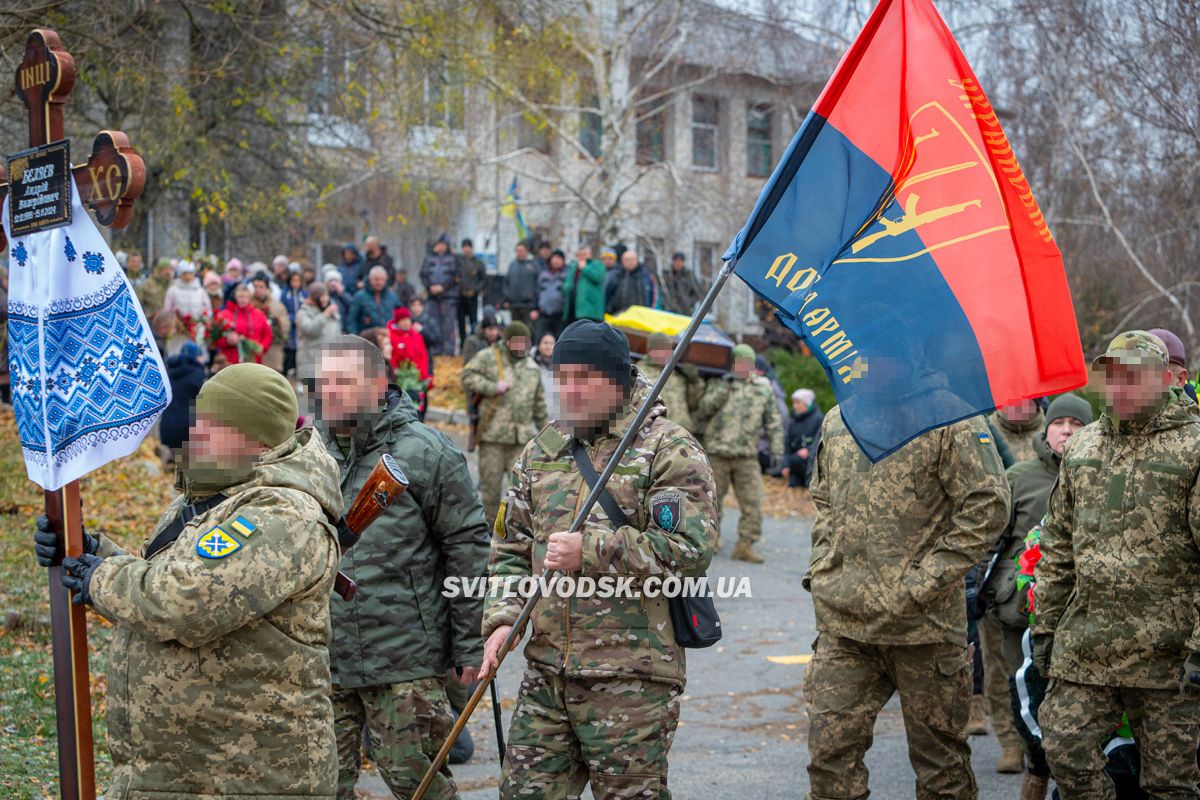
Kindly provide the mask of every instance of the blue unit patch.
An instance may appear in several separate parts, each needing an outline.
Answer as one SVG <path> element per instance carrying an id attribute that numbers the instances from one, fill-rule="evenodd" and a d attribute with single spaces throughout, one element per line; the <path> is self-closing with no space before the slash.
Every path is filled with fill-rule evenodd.
<path id="1" fill-rule="evenodd" d="M 198 539 L 196 545 L 196 552 L 202 557 L 209 559 L 219 559 L 227 557 L 242 548 L 242 544 L 232 537 L 219 526 L 210 530 Z"/>

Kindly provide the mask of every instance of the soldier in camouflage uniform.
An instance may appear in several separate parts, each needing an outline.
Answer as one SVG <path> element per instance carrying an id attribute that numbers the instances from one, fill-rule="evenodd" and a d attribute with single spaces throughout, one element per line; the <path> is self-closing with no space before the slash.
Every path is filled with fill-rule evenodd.
<path id="1" fill-rule="evenodd" d="M 996 614 L 987 614 L 977 622 L 983 669 L 983 695 L 974 695 L 970 728 L 984 734 L 989 715 L 1003 753 L 996 765 L 999 773 L 1020 773 L 1023 767 L 1021 740 L 1013 723 L 1010 707 L 1009 670 L 1004 654 L 1004 635 L 1002 626 Z M 991 415 L 989 428 L 994 436 L 998 436 L 997 449 L 1006 448 L 1013 463 L 1035 461 L 1039 456 L 1036 445 L 1039 440 L 1044 441 L 1044 433 L 1047 422 L 1038 404 L 1032 400 L 1025 401 L 998 409 Z M 1025 531 L 1016 536 L 1018 543 L 1024 535 Z"/>
<path id="2" fill-rule="evenodd" d="M 475 681 L 483 653 L 480 631 L 483 597 L 445 597 L 442 593 L 445 576 L 475 577 L 486 574 L 489 538 L 482 510 L 463 456 L 443 434 L 419 422 L 415 408 L 405 393 L 387 383 L 383 356 L 373 345 L 358 337 L 345 336 L 325 345 L 318 360 L 317 393 L 320 431 L 331 456 L 340 468 L 342 495 L 351 504 L 383 454 L 391 454 L 404 471 L 410 486 L 342 557 L 341 569 L 359 585 L 353 600 L 332 599 L 333 639 L 331 650 L 335 728 L 339 757 L 338 798 L 352 800 L 359 772 L 364 722 L 372 739 L 371 755 L 396 799 L 409 800 L 454 722 L 444 687 L 448 668 L 463 668 L 450 679 L 467 683 Z M 458 797 L 449 769 L 443 768 L 425 794 L 431 800 Z"/>
<path id="3" fill-rule="evenodd" d="M 106 538 L 86 536 L 84 555 L 64 560 L 64 583 L 115 625 L 108 666 L 107 725 L 114 776 L 105 797 L 114 800 L 160 797 L 285 798 L 334 798 L 336 772 L 328 649 L 330 633 L 329 599 L 339 559 L 335 524 L 343 512 L 336 467 L 314 430 L 294 431 L 297 409 L 294 391 L 282 376 L 259 364 L 230 365 L 207 382 L 196 399 L 196 416 L 178 475 L 180 494 L 161 517 L 140 556 L 126 553 Z M 44 543 L 39 533 L 38 550 L 44 564 L 55 557 L 54 536 Z"/>
<path id="4" fill-rule="evenodd" d="M 761 536 L 762 520 L 763 477 L 758 457 L 759 435 L 765 430 L 768 436 L 772 464 L 780 463 L 784 449 L 783 425 L 773 389 L 768 379 L 754 375 L 755 351 L 747 344 L 738 344 L 733 351 L 733 371 L 721 380 L 710 381 L 699 403 L 698 415 L 708 420 L 704 442 L 715 476 L 718 508 L 732 483 L 741 514 L 738 526 L 738 541 L 732 554 L 733 559 L 759 563 L 763 560 L 752 548 Z"/>
<path id="5" fill-rule="evenodd" d="M 1022 791 L 1022 800 L 1042 800 L 1046 794 L 1049 769 L 1041 747 L 1024 739 L 1014 745 L 1002 735 L 1001 720 L 1007 720 L 1014 733 L 1020 738 L 1012 724 L 1012 698 L 1009 682 L 1025 662 L 1022 641 L 1029 624 L 1029 611 L 1024 592 L 1017 591 L 1017 579 L 1021 568 L 1019 558 L 1026 548 L 1026 537 L 1032 529 L 1040 524 L 1046 512 L 1050 493 L 1058 475 L 1063 448 L 1073 434 L 1092 421 L 1092 408 L 1085 399 L 1071 392 L 1055 398 L 1047 407 L 1047 430 L 1036 437 L 1034 447 L 1037 457 L 1011 466 L 1006 473 L 1012 495 L 1012 512 L 1008 524 L 993 547 L 992 553 L 999 551 L 985 586 L 981 587 L 986 603 L 985 619 L 998 629 L 998 642 L 985 636 L 983 640 L 986 669 L 992 671 L 986 678 L 1003 684 L 1003 696 L 993 696 L 990 685 L 988 693 L 989 710 L 1004 750 L 997 767 L 998 772 L 1019 772 L 1026 755 L 1029 761 Z M 986 561 L 979 572 L 986 572 Z"/>
<path id="6" fill-rule="evenodd" d="M 1187 678 L 1200 671 L 1200 613 L 1197 591 L 1200 581 L 1200 422 L 1171 385 L 1167 349 L 1160 339 L 1141 330 L 1120 334 L 1093 364 L 1093 381 L 1100 384 L 1105 409 L 1100 419 L 1075 434 L 1068 443 L 1041 537 L 1041 558 L 1037 565 L 1032 650 L 1040 672 L 1053 678 L 1040 710 L 1043 745 L 1062 798 L 1113 798 L 1113 785 L 1105 773 L 1102 745 L 1126 713 L 1142 755 L 1141 787 L 1154 798 L 1196 798 L 1200 775 L 1196 759 L 1200 736 L 1200 697 Z"/>
<path id="7" fill-rule="evenodd" d="M 696 430 L 690 410 L 697 406 L 705 388 L 698 371 L 694 365 L 681 363 L 673 371 L 660 395 L 660 400 L 665 404 L 667 417 L 694 434 Z M 674 349 L 670 339 L 660 332 L 649 335 L 647 353 L 638 365 L 638 369 L 652 385 L 656 382 Z"/>
<path id="8" fill-rule="evenodd" d="M 990 416 L 991 428 L 999 436 L 1010 452 L 1014 463 L 1037 458 L 1034 449 L 1034 439 L 1045 429 L 1046 421 L 1040 406 L 1033 400 L 1024 400 L 1019 403 L 999 408 Z"/>
<path id="9" fill-rule="evenodd" d="M 899 692 L 918 800 L 977 797 L 966 731 L 971 687 L 966 642 L 965 573 L 981 558 L 995 531 L 1002 529 L 1009 513 L 1009 488 L 984 419 L 975 417 L 927 432 L 873 465 L 859 449 L 843 422 L 839 407 L 825 417 L 811 492 L 818 515 L 813 527 L 811 562 L 802 585 L 811 591 L 819 635 L 803 685 L 809 719 L 810 782 L 812 799 L 867 797 L 868 789 L 864 756 L 871 744 L 876 717 L 895 692 Z"/>
<path id="10" fill-rule="evenodd" d="M 651 387 L 631 369 L 625 336 L 603 323 L 581 320 L 564 330 L 553 357 L 562 417 L 543 429 L 518 458 L 494 531 L 489 574 L 510 579 L 539 574 L 545 566 L 575 578 L 623 578 L 632 582 L 636 595 L 562 597 L 552 594 L 541 599 L 531 617 L 532 634 L 525 651 L 527 666 L 510 729 L 500 795 L 502 799 L 558 800 L 578 796 L 589 781 L 597 799 L 668 798 L 667 757 L 676 727 L 686 671 L 683 649 L 676 643 L 666 598 L 640 595 L 644 579 L 699 575 L 708 567 L 716 534 L 712 475 L 702 449 L 688 431 L 666 418 L 662 404 L 656 403 L 606 487 L 629 523 L 618 527 L 597 503 L 580 533 L 566 533 L 587 487 L 571 455 L 577 438 L 599 472 L 611 456 Z M 496 663 L 498 651 L 523 605 L 520 597 L 507 598 L 490 594 L 484 616 L 485 671 Z"/>
<path id="11" fill-rule="evenodd" d="M 500 504 L 501 484 L 505 475 L 535 431 L 546 424 L 548 417 L 540 370 L 529 356 L 531 339 L 528 327 L 523 322 L 515 322 L 506 327 L 502 341 L 477 353 L 463 368 L 461 378 L 465 393 L 479 397 L 479 422 L 478 427 L 480 492 L 486 520 L 490 526 L 494 520 Z"/>

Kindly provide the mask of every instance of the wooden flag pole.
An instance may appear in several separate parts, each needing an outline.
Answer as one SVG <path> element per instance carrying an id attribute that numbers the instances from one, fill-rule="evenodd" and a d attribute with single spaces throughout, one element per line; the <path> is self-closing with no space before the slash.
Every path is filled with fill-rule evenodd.
<path id="1" fill-rule="evenodd" d="M 69 591 L 61 584 L 62 566 L 56 565 L 48 569 L 60 787 L 62 800 L 94 800 L 96 795 L 85 606 L 73 604 Z M 16 72 L 16 90 L 29 112 L 29 147 L 38 147 L 65 139 L 62 108 L 76 80 L 75 60 L 63 47 L 59 36 L 50 29 L 35 29 L 28 37 L 24 56 Z M 82 204 L 93 211 L 101 225 L 119 228 L 129 223 L 133 202 L 143 191 L 145 176 L 144 161 L 130 148 L 126 135 L 118 131 L 102 131 L 95 139 L 87 163 L 71 169 Z M 78 480 L 56 491 L 44 491 L 45 511 L 68 556 L 79 557 L 83 552 L 83 519 Z M 0 204 L 9 193 L 10 186 L 7 182 L 0 183 Z M 4 234 L 0 229 L 0 250 L 7 246 Z M 5 169 L 0 165 L 0 181 L 6 181 Z"/>

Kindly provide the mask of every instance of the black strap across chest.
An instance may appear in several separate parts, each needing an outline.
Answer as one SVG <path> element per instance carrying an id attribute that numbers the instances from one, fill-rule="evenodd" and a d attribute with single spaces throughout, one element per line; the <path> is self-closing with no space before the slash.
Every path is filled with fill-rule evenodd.
<path id="1" fill-rule="evenodd" d="M 577 438 L 572 441 L 572 454 L 578 468 L 589 488 L 593 490 L 599 480 L 599 476 L 583 445 Z M 612 523 L 617 527 L 625 526 L 631 523 L 607 488 L 604 488 L 598 498 L 599 503 L 606 513 Z"/>
<path id="2" fill-rule="evenodd" d="M 228 499 L 225 495 L 218 493 L 204 500 L 184 506 L 175 519 L 154 538 L 147 547 L 144 556 L 148 560 L 174 542 L 189 523 L 196 517 L 208 511 Z"/>

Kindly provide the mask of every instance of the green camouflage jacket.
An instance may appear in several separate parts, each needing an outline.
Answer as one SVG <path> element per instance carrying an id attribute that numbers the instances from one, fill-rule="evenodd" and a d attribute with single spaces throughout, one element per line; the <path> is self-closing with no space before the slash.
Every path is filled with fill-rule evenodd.
<path id="1" fill-rule="evenodd" d="M 463 368 L 461 378 L 465 393 L 482 395 L 479 407 L 478 441 L 483 443 L 524 444 L 532 438 L 534 431 L 547 423 L 548 417 L 540 371 L 532 358 L 513 359 L 501 340 L 476 354 Z M 510 388 L 504 395 L 498 394 L 496 387 L 500 380 L 508 381 Z"/>
<path id="2" fill-rule="evenodd" d="M 108 800 L 145 800 L 203 796 L 245 799 L 334 797 L 337 771 L 327 647 L 330 635 L 329 601 L 339 556 L 334 523 L 343 510 L 336 469 L 315 432 L 308 428 L 262 456 L 248 481 L 224 491 L 228 499 L 189 522 L 175 542 L 147 560 L 124 552 L 104 538 L 99 554 L 107 557 L 93 575 L 89 588 L 97 611 L 116 624 L 108 668 L 108 738 L 114 766 Z M 164 512 L 149 540 L 176 518 L 187 501 L 182 495 Z"/>
<path id="3" fill-rule="evenodd" d="M 764 429 L 767 433 L 771 455 L 782 456 L 784 449 L 784 433 L 776 398 L 769 380 L 761 375 L 746 379 L 710 379 L 699 404 L 697 416 L 706 419 L 705 450 L 709 455 L 726 458 L 740 458 L 757 457 L 760 436 Z"/>
<path id="4" fill-rule="evenodd" d="M 1020 570 L 1018 558 L 1025 548 L 1025 539 L 1029 532 L 1041 522 L 1046 512 L 1050 493 L 1057 479 L 1061 458 L 1050 449 L 1042 432 L 1034 437 L 1035 458 L 1015 464 L 1006 471 L 1012 495 L 1012 511 L 1008 524 L 997 540 L 1008 539 L 1008 543 L 993 569 L 985 591 L 994 612 L 1003 623 L 1015 627 L 1028 627 L 1029 612 L 1023 597 L 1024 593 L 1017 590 L 1017 576 Z M 986 558 L 980 573 L 986 566 Z"/>
<path id="5" fill-rule="evenodd" d="M 689 432 L 665 417 L 662 403 L 657 403 L 606 487 L 632 524 L 614 529 L 599 503 L 594 506 L 584 527 L 582 569 L 578 575 L 624 579 L 636 589 L 647 576 L 698 576 L 708 568 L 717 534 L 713 476 L 703 451 Z M 553 595 L 540 599 L 531 619 L 532 633 L 524 652 L 528 662 L 575 677 L 633 677 L 684 685 L 686 678 L 684 651 L 676 644 L 666 598 L 658 597 L 560 597 Z M 490 572 L 493 577 L 540 575 L 550 533 L 567 531 L 588 490 L 572 459 L 570 435 L 556 422 L 544 428 L 526 447 L 513 468 L 492 541 Z M 601 472 L 650 388 L 642 378 L 636 386 L 625 419 L 586 448 L 597 471 Z M 521 598 L 489 597 L 482 624 L 485 638 L 499 626 L 514 623 L 522 604 Z"/>
<path id="6" fill-rule="evenodd" d="M 1010 492 L 1001 463 L 982 417 L 975 417 L 927 432 L 873 465 L 857 447 L 836 407 L 825 416 L 811 489 L 818 516 L 813 526 L 810 565 L 803 584 L 811 590 L 818 631 L 871 644 L 902 645 L 948 642 L 965 643 L 967 629 L 964 578 L 1009 519 Z"/>
<path id="7" fill-rule="evenodd" d="M 1034 439 L 1039 434 L 1044 433 L 1047 423 L 1043 412 L 1039 410 L 1033 419 L 1027 422 L 1019 423 L 1008 420 L 998 409 L 990 417 L 993 432 L 1000 435 L 1011 454 L 1014 464 L 1019 462 L 1038 458 L 1034 448 Z"/>
<path id="8" fill-rule="evenodd" d="M 678 370 L 673 371 L 659 398 L 666 407 L 666 417 L 695 434 L 695 428 L 690 409 L 697 405 L 704 392 L 704 384 L 701 378 L 690 379 Z M 652 386 L 662 373 L 662 368 L 644 359 L 638 363 L 637 368 Z"/>
<path id="9" fill-rule="evenodd" d="M 392 454 L 410 482 L 409 489 L 382 514 L 342 558 L 341 569 L 359 585 L 356 597 L 348 603 L 335 594 L 332 599 L 333 636 L 331 662 L 334 685 L 344 688 L 378 686 L 443 675 L 449 667 L 481 664 L 483 643 L 479 634 L 483 597 L 447 599 L 442 593 L 445 576 L 483 577 L 488 559 L 488 532 L 478 496 L 463 455 L 444 434 L 419 422 L 411 400 L 393 387 L 389 392 L 387 410 L 366 435 L 351 441 L 349 453 L 344 455 L 328 433 L 323 431 L 330 453 L 340 468 L 342 492 L 347 510 L 384 452 Z"/>
<path id="10" fill-rule="evenodd" d="M 1200 580 L 1200 422 L 1187 405 L 1171 400 L 1147 421 L 1114 423 L 1107 414 L 1079 431 L 1068 442 L 1041 539 L 1041 558 L 1036 567 L 1034 634 L 1054 634 L 1051 676 L 1086 684 L 1164 689 L 1177 688 L 1188 652 L 1200 652 L 1200 610 L 1197 593 Z"/>

